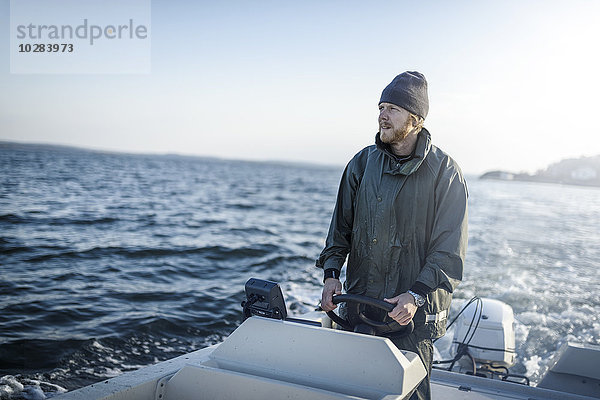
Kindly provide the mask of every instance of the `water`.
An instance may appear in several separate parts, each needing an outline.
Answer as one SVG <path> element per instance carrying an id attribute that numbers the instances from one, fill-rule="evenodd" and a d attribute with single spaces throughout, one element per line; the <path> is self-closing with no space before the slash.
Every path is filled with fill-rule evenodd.
<path id="1" fill-rule="evenodd" d="M 32 398 L 42 392 L 48 397 L 219 342 L 240 324 L 244 282 L 252 276 L 281 282 L 291 315 L 313 310 L 320 297 L 321 271 L 313 267 L 327 230 L 342 167 L 331 167 L 218 160 L 186 157 L 112 154 L 62 148 L 0 144 L 0 377 L 0 398 Z M 600 230 L 600 189 L 514 182 L 482 181 L 469 178 L 470 240 L 464 279 L 455 296 L 454 313 L 461 301 L 475 295 L 499 299 L 513 306 L 516 317 L 518 362 L 513 371 L 528 374 L 536 381 L 559 346 L 569 339 L 600 345 L 600 299 L 597 295 Z"/>

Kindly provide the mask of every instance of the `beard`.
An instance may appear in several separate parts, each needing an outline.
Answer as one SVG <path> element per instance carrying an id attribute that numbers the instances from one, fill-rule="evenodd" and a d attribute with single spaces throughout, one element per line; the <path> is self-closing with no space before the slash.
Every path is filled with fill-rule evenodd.
<path id="1" fill-rule="evenodd" d="M 382 142 L 387 144 L 400 143 L 406 139 L 411 131 L 412 126 L 408 118 L 403 125 L 398 128 L 394 127 L 386 129 L 382 133 L 382 129 L 380 127 L 380 139 Z"/>

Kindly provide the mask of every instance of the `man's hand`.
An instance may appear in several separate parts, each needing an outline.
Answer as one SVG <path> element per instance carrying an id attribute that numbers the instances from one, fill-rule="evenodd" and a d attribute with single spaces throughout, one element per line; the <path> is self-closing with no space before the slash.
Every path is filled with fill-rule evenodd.
<path id="1" fill-rule="evenodd" d="M 410 323 L 416 312 L 418 308 L 415 303 L 415 300 L 411 294 L 407 293 L 403 293 L 390 299 L 384 298 L 384 301 L 396 305 L 394 309 L 388 313 L 388 316 L 396 321 L 401 325 L 406 325 Z"/>
<path id="2" fill-rule="evenodd" d="M 324 283 L 323 292 L 322 290 L 321 308 L 325 311 L 331 311 L 338 307 L 334 304 L 333 304 L 332 300 L 334 294 L 342 294 L 342 286 L 341 282 L 337 279 L 333 278 L 327 278 Z"/>

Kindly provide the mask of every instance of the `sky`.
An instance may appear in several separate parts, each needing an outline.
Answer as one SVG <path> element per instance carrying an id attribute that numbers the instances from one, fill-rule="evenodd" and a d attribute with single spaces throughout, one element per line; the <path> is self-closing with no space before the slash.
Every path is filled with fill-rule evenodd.
<path id="1" fill-rule="evenodd" d="M 0 0 L 0 140 L 68 145 L 101 150 L 141 153 L 169 153 L 255 160 L 276 160 L 342 165 L 361 149 L 373 143 L 377 130 L 378 102 L 382 89 L 400 72 L 416 69 L 426 76 L 429 86 L 430 109 L 425 125 L 432 134 L 433 143 L 451 155 L 466 173 L 474 174 L 496 169 L 532 173 L 562 159 L 600 154 L 600 130 L 598 119 L 600 84 L 600 55 L 597 42 L 600 35 L 600 0 L 446 1 L 220 1 L 151 1 L 151 48 L 150 69 L 124 74 L 109 73 L 19 74 L 10 72 L 10 0 Z"/>

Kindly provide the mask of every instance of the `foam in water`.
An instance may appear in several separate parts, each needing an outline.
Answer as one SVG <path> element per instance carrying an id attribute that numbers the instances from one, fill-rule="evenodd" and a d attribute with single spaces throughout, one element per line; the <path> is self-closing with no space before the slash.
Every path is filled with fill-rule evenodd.
<path id="1" fill-rule="evenodd" d="M 40 380 L 25 378 L 18 376 L 7 375 L 0 378 L 0 400 L 16 400 L 20 399 L 31 400 L 44 400 L 58 395 L 67 392 L 67 390 L 61 386 Z"/>
<path id="2" fill-rule="evenodd" d="M 24 387 L 13 375 L 7 375 L 0 378 L 0 398 L 5 399 L 3 398 L 8 398 L 14 394 L 19 393 L 23 391 Z"/>

